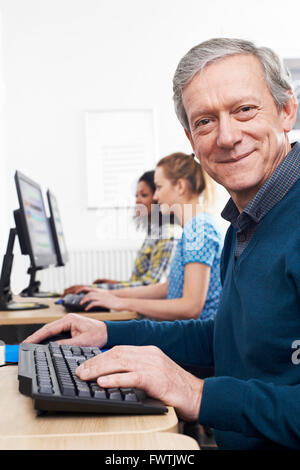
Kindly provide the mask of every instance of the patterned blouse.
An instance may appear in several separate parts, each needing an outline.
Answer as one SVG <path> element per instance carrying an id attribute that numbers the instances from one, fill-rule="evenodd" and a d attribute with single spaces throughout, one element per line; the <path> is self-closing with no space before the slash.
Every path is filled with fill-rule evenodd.
<path id="1" fill-rule="evenodd" d="M 182 236 L 178 242 L 175 254 L 170 269 L 168 292 L 167 299 L 181 298 L 183 294 L 184 276 L 184 268 L 187 263 L 202 263 L 211 267 L 209 285 L 205 303 L 200 315 L 201 320 L 212 318 L 215 316 L 219 301 L 219 297 L 221 292 L 220 269 L 220 259 L 222 247 L 222 237 L 212 217 L 207 213 L 201 212 L 187 222 L 184 226 Z"/>

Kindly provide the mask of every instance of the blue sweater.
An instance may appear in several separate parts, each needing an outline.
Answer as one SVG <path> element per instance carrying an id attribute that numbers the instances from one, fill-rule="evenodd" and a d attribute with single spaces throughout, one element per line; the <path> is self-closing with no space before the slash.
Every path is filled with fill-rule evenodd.
<path id="1" fill-rule="evenodd" d="M 294 341 L 300 339 L 300 179 L 283 199 L 266 214 L 248 246 L 237 260 L 234 259 L 235 239 L 235 229 L 230 227 L 226 236 L 221 269 L 223 289 L 216 319 L 207 321 L 195 320 L 157 323 L 149 321 L 139 322 L 134 321 L 121 323 L 107 322 L 109 344 L 155 344 L 177 362 L 194 365 L 215 365 L 215 377 L 205 379 L 199 419 L 200 423 L 214 428 L 216 441 L 221 449 L 300 448 L 300 366 L 292 361 Z"/>

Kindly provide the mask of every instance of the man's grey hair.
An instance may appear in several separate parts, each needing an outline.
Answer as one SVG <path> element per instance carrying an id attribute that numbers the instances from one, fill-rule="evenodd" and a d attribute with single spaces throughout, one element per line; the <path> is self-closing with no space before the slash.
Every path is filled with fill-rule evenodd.
<path id="1" fill-rule="evenodd" d="M 240 39 L 222 38 L 215 38 L 201 43 L 193 48 L 180 60 L 173 79 L 173 96 L 176 114 L 183 127 L 190 131 L 187 116 L 182 101 L 182 93 L 184 88 L 193 78 L 197 73 L 203 70 L 206 66 L 223 58 L 239 54 L 250 54 L 257 57 L 261 63 L 264 71 L 266 81 L 272 96 L 280 111 L 291 97 L 290 93 L 293 89 L 291 77 L 290 73 L 279 58 L 270 48 L 264 47 L 257 47 L 250 41 Z"/>

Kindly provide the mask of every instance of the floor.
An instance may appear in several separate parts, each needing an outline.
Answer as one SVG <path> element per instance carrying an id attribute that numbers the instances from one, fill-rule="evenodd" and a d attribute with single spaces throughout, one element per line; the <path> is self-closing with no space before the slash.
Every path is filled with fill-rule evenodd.
<path id="1" fill-rule="evenodd" d="M 180 422 L 180 431 L 184 434 L 188 435 L 196 440 L 199 444 L 201 450 L 217 450 L 218 448 L 215 441 L 214 436 L 213 430 L 210 428 L 206 428 L 197 423 Z"/>

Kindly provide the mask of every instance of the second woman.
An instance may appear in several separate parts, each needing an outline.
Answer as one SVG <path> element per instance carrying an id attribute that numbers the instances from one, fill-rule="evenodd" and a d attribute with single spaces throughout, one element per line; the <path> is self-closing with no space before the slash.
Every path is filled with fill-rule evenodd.
<path id="1" fill-rule="evenodd" d="M 149 286 L 124 289 L 112 292 L 87 287 L 83 289 L 88 291 L 81 303 L 89 302 L 86 312 L 95 306 L 102 306 L 115 310 L 123 310 L 139 312 L 143 317 L 159 320 L 189 319 L 194 318 L 209 319 L 215 316 L 221 291 L 220 274 L 220 258 L 222 246 L 222 237 L 212 217 L 208 211 L 211 189 L 208 178 L 194 156 L 181 153 L 175 153 L 161 159 L 158 163 L 155 170 L 155 179 L 156 191 L 154 195 L 160 206 L 160 210 L 164 214 L 168 212 L 174 213 L 183 228 L 181 239 L 178 242 L 175 254 L 171 264 L 169 277 L 166 282 Z"/>

